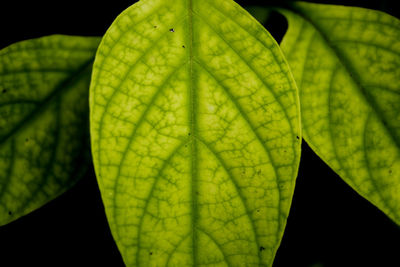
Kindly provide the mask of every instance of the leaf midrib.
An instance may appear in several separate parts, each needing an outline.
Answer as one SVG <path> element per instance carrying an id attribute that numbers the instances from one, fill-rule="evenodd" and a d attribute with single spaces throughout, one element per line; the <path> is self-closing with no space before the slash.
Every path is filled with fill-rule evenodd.
<path id="1" fill-rule="evenodd" d="M 191 154 L 191 175 L 192 179 L 191 182 L 192 186 L 191 190 L 192 200 L 192 230 L 193 264 L 196 265 L 197 261 L 197 254 L 196 256 L 197 248 L 197 230 L 202 230 L 197 228 L 195 220 L 198 215 L 197 206 L 197 164 L 198 166 L 197 157 L 197 142 L 203 143 L 218 159 L 230 177 L 246 210 L 246 214 L 248 212 L 248 208 L 243 196 L 240 192 L 240 189 L 229 170 L 217 153 L 213 150 L 210 147 L 205 140 L 196 135 L 196 108 L 197 110 L 196 91 L 193 70 L 194 63 L 197 63 L 200 67 L 206 68 L 199 61 L 195 59 L 193 51 L 193 18 L 195 14 L 202 22 L 211 27 L 203 17 L 192 9 L 192 0 L 188 0 L 188 21 L 189 43 L 189 51 L 188 56 L 190 81 L 189 86 L 189 98 L 190 102 L 189 107 L 190 124 Z M 261 145 L 263 145 L 266 151 L 266 152 L 270 157 L 269 151 L 265 147 L 258 133 L 253 129 L 249 119 L 245 117 L 246 120 L 259 141 Z M 251 216 L 248 214 L 251 225 L 254 232 L 254 237 L 258 247 L 259 241 L 258 243 L 256 229 Z M 213 28 L 211 28 L 221 39 L 224 42 L 229 46 L 229 43 Z M 248 64 L 244 58 L 242 58 L 234 48 L 230 46 L 230 49 L 239 56 L 242 60 Z M 244 112 L 235 104 L 242 116 L 244 115 Z M 258 259 L 260 264 L 261 257 L 259 251 L 257 250 Z M 256 71 L 249 64 L 249 68 L 254 72 Z M 229 262 L 222 251 L 225 261 Z M 228 95 L 229 92 L 224 87 L 224 89 Z M 233 101 L 232 97 L 229 93 L 230 100 Z M 264 81 L 258 76 L 263 83 Z M 283 107 L 286 117 L 287 115 Z M 209 73 L 207 69 L 204 70 Z M 271 162 L 272 162 L 272 158 L 270 156 Z M 214 243 L 218 246 L 220 244 Z M 224 13 L 223 16 L 227 17 Z M 275 166 L 274 171 L 276 172 Z"/>
<path id="2" fill-rule="evenodd" d="M 192 0 L 187 0 L 188 31 L 189 47 L 188 59 L 189 65 L 189 113 L 190 131 L 189 133 L 191 141 L 191 186 L 192 208 L 191 233 L 192 231 L 192 257 L 194 267 L 197 261 L 197 246 L 196 219 L 198 217 L 197 202 L 197 189 L 198 191 L 197 176 L 198 172 L 197 170 L 198 166 L 197 151 L 197 146 L 195 138 L 196 134 L 196 111 L 197 107 L 196 102 L 196 91 L 194 87 L 195 85 L 193 71 L 193 63 L 194 59 L 193 52 L 193 45 L 194 41 L 193 30 L 193 5 Z"/>

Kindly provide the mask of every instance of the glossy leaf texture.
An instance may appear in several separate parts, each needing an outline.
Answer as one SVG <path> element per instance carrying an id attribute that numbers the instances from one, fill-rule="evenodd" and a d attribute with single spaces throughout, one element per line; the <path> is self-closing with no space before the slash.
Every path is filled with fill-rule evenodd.
<path id="1" fill-rule="evenodd" d="M 50 201 L 72 186 L 87 169 L 90 164 L 90 156 L 88 116 L 88 96 L 91 68 L 100 38 L 95 38 L 54 35 L 20 42 L 0 50 L 0 225 L 5 224 L 22 216 Z"/>
<path id="2" fill-rule="evenodd" d="M 305 139 L 319 156 L 353 188 L 360 194 L 378 207 L 400 225 L 400 43 L 400 21 L 390 15 L 377 11 L 353 7 L 337 6 L 302 3 L 295 3 L 292 11 L 282 10 L 289 22 L 289 29 L 282 42 L 281 46 L 288 59 L 300 91 L 302 122 Z"/>
<path id="3" fill-rule="evenodd" d="M 294 188 L 299 161 L 301 140 L 297 89 L 278 45 L 262 26 L 237 4 L 229 0 L 178 0 L 173 2 L 161 0 L 142 0 L 122 13 L 111 26 L 103 39 L 96 56 L 90 93 L 92 154 L 106 212 L 112 233 L 127 266 L 270 266 L 284 231 Z"/>

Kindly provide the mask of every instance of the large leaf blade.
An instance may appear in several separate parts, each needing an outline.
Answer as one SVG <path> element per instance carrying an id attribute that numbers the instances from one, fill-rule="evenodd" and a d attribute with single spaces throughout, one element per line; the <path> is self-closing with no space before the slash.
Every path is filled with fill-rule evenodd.
<path id="1" fill-rule="evenodd" d="M 287 10 L 281 11 L 289 19 L 289 28 L 281 46 L 287 57 L 299 87 L 301 103 L 304 138 L 321 158 L 351 186 L 361 195 L 378 207 L 400 225 L 400 149 L 400 67 L 400 21 L 382 12 L 352 7 L 323 5 L 304 3 L 296 3 L 291 11 Z"/>
<path id="2" fill-rule="evenodd" d="M 126 264 L 132 266 L 236 265 L 270 265 L 282 236 L 291 201 L 299 161 L 300 143 L 299 108 L 295 84 L 277 44 L 256 21 L 232 1 L 177 1 L 145 0 L 133 5 L 120 15 L 103 38 L 95 61 L 90 95 L 92 151 L 97 175 L 111 230 Z"/>
<path id="3" fill-rule="evenodd" d="M 20 217 L 41 206 L 59 195 L 73 185 L 90 164 L 88 145 L 88 106 L 87 102 L 91 67 L 99 38 L 54 35 L 20 42 L 0 50 L 0 85 L 1 89 L 0 102 L 0 177 L 0 225 L 7 223 Z"/>

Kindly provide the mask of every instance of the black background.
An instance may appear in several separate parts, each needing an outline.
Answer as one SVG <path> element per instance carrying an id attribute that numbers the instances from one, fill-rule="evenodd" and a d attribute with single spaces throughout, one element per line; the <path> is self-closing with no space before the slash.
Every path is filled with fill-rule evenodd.
<path id="1" fill-rule="evenodd" d="M 361 197 L 348 186 L 303 143 L 301 164 L 292 206 L 284 237 L 273 267 L 308 266 L 312 267 L 335 266 L 400 266 L 400 228 L 375 207 Z M 0 228 L 0 266 L 123 266 L 122 260 L 110 233 L 93 171 L 89 171 L 85 177 L 71 190 L 42 208 L 18 220 Z M 93 36 L 103 35 L 116 16 L 135 1 L 117 0 L 109 1 L 79 0 L 54 1 L 50 4 L 44 1 L 14 1 L 5 5 L 4 0 L 0 5 L 0 49 L 18 41 L 57 33 L 74 35 Z M 394 8 L 397 1 L 360 1 L 335 0 L 318 2 L 359 6 L 382 10 L 399 18 L 399 9 Z M 276 39 L 280 40 L 284 33 L 287 25 L 285 19 L 278 15 L 274 15 L 264 24 Z M 238 1 L 242 6 L 254 4 L 266 4 L 270 1 Z"/>

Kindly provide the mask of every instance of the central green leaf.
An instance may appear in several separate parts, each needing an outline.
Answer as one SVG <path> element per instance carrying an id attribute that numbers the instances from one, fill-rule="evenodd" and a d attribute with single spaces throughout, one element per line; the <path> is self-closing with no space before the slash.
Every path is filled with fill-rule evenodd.
<path id="1" fill-rule="evenodd" d="M 207 1 L 185 0 L 172 1 L 156 0 L 143 0 L 124 11 L 116 20 L 106 34 L 99 48 L 94 66 L 90 96 L 92 149 L 96 171 L 110 227 L 126 264 L 130 266 L 185 266 L 192 265 L 235 266 L 270 266 L 281 239 L 288 214 L 299 163 L 301 137 L 300 132 L 298 96 L 292 77 L 278 45 L 265 29 L 243 9 L 230 0 Z"/>

